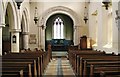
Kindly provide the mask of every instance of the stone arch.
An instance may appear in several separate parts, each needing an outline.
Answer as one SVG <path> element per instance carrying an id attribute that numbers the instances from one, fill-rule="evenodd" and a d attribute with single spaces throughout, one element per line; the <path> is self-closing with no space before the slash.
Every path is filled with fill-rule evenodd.
<path id="1" fill-rule="evenodd" d="M 2 14 L 2 10 L 0 12 L 0 25 L 1 23 L 2 19 L 1 21 L 2 17 L 1 19 Z M 3 1 L 0 1 L 0 5 L 1 9 L 2 9 L 3 9 L 2 2 Z"/>
<path id="2" fill-rule="evenodd" d="M 3 12 L 4 8 L 4 5 L 2 1 L 3 0 L 0 0 L 0 5 L 1 9 L 0 14 L 0 24 L 3 25 L 4 25 L 4 21 L 3 16 L 4 10 Z"/>
<path id="3" fill-rule="evenodd" d="M 0 9 L 1 7 L 0 16 L 0 37 L 2 37 L 2 29 L 1 29 L 4 25 L 3 20 L 2 16 L 3 18 L 3 4 L 2 0 L 0 0 Z M 2 50 L 3 52 L 2 47 L 2 38 L 0 38 L 0 55 L 2 55 Z"/>
<path id="4" fill-rule="evenodd" d="M 58 13 L 62 13 L 69 16 L 69 18 L 70 16 L 74 23 L 74 26 L 82 26 L 79 24 L 83 22 L 80 22 L 83 20 L 81 20 L 77 17 L 78 15 L 71 9 L 67 7 L 61 6 L 56 6 L 58 7 L 53 7 L 44 12 L 43 16 L 39 17 L 41 18 L 39 22 L 40 22 L 40 24 L 44 23 L 44 27 L 45 25 L 47 20 L 50 16 L 55 14 Z"/>
<path id="5" fill-rule="evenodd" d="M 44 25 L 46 28 L 46 23 L 49 17 L 55 14 L 60 13 L 67 15 L 73 20 L 73 25 L 74 29 L 79 26 L 83 26 L 80 24 L 82 24 L 82 20 L 77 17 L 79 16 L 75 13 L 77 12 L 75 12 L 71 9 L 67 7 L 61 6 L 55 6 L 57 7 L 53 7 L 44 12 L 40 18 L 39 22 L 39 26 Z M 74 34 L 73 40 L 75 45 L 78 45 L 79 43 L 79 31 L 78 33 L 79 30 L 75 31 L 74 30 L 73 36 Z M 42 45 L 44 45 L 43 47 L 45 47 L 45 37 L 43 38 L 42 39 Z M 41 34 L 46 34 L 44 32 Z M 42 37 L 45 35 L 40 36 Z"/>
<path id="6" fill-rule="evenodd" d="M 7 0 L 5 4 L 3 16 L 5 16 L 2 18 L 5 18 L 6 13 L 8 5 L 12 6 L 11 7 L 11 11 L 13 12 L 13 16 L 14 22 L 12 25 L 11 31 L 13 29 L 19 29 L 19 23 L 18 16 L 19 18 L 17 10 L 17 5 L 14 3 L 17 3 L 13 0 Z"/>
<path id="7" fill-rule="evenodd" d="M 30 18 L 28 12 L 26 8 L 24 8 L 22 14 L 21 23 L 23 18 L 24 19 L 25 25 L 23 28 L 24 28 L 23 32 L 29 32 L 28 28 L 29 30 L 29 20 Z"/>
<path id="8" fill-rule="evenodd" d="M 21 30 L 22 32 L 20 34 L 20 49 L 28 49 L 28 35 L 29 29 L 28 31 L 29 27 L 29 16 L 28 12 L 26 8 L 24 8 L 22 12 L 21 23 Z"/>
<path id="9" fill-rule="evenodd" d="M 9 48 L 11 48 L 10 51 L 11 52 L 19 52 L 19 32 L 21 31 L 20 26 L 19 12 L 17 8 L 17 4 L 16 4 L 15 0 L 6 0 L 4 3 L 4 8 L 3 19 L 5 20 L 6 12 L 9 11 L 8 13 L 9 17 L 8 16 L 9 20 L 9 26 L 10 24 L 9 28 L 10 36 L 10 42 L 11 40 L 10 45 L 11 47 Z M 16 39 L 16 43 L 13 42 L 13 38 L 14 34 L 17 38 Z M 5 21 L 3 22 L 5 23 Z"/>

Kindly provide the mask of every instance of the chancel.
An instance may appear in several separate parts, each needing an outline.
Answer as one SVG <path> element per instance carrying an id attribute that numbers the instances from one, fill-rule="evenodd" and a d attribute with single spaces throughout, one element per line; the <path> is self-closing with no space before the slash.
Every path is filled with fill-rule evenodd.
<path id="1" fill-rule="evenodd" d="M 68 77 L 66 76 L 79 77 L 120 77 L 120 59 L 119 61 L 120 55 L 120 1 L 118 0 L 62 0 L 0 0 L 0 55 L 1 59 L 0 66 L 0 77 L 32 77 L 63 76 Z"/>

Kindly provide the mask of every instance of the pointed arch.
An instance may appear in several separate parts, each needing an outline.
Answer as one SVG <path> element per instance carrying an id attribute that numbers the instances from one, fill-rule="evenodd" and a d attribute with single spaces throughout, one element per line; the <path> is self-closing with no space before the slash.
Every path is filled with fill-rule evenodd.
<path id="1" fill-rule="evenodd" d="M 0 14 L 0 24 L 4 24 L 3 14 L 4 12 L 3 13 L 4 7 L 3 2 L 4 1 L 0 0 L 0 5 L 1 9 Z"/>
<path id="2" fill-rule="evenodd" d="M 23 27 L 23 32 L 29 32 L 29 27 L 28 29 L 29 25 L 29 21 L 30 17 L 26 8 L 24 8 L 22 14 L 21 22 L 24 20 L 25 25 Z"/>
<path id="3" fill-rule="evenodd" d="M 11 8 L 11 10 L 13 14 L 13 17 L 14 21 L 13 19 L 14 23 L 12 25 L 11 29 L 19 29 L 19 19 L 18 21 L 19 17 L 18 19 L 19 16 L 18 15 L 16 2 L 13 0 L 7 0 L 5 4 L 4 13 L 3 14 L 4 18 L 3 16 L 4 19 L 6 14 L 7 8 L 10 8 L 8 6 L 12 7 Z"/>
<path id="4" fill-rule="evenodd" d="M 1 9 L 0 13 L 0 25 L 2 21 L 2 17 L 1 16 L 2 16 L 2 12 L 3 6 L 2 5 L 2 1 L 0 0 L 0 5 Z"/>

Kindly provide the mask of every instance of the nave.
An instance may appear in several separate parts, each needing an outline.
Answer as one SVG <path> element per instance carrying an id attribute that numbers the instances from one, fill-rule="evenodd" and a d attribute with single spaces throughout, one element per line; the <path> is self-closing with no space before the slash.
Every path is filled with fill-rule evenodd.
<path id="1" fill-rule="evenodd" d="M 74 73 L 76 77 L 120 77 L 120 39 L 120 0 L 18 0 L 0 0 L 0 55 L 0 59 L 2 59 L 0 66 L 0 76 L 2 73 L 2 77 L 39 77 L 52 75 L 55 76 L 68 76 L 65 74 L 70 74 L 70 75 Z M 67 51 L 67 58 L 60 58 L 60 52 L 57 56 L 57 58 L 53 58 L 55 57 L 50 53 L 57 54 L 52 51 Z M 69 64 L 65 68 L 70 67 L 68 72 L 64 71 L 64 60 L 66 64 Z M 55 63 L 54 67 L 50 66 Z M 52 70 L 53 67 L 56 70 Z M 73 71 L 73 73 L 70 72 Z"/>

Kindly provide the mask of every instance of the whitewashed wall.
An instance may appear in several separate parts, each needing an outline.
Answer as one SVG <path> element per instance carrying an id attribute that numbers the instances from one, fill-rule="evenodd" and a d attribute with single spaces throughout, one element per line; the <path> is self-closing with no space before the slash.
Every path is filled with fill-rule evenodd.
<path id="1" fill-rule="evenodd" d="M 33 3 L 31 0 L 30 7 L 30 11 L 31 19 L 30 17 L 31 21 L 30 19 L 30 25 L 29 30 L 30 28 L 30 34 L 36 34 L 36 38 L 37 36 L 38 37 L 41 37 L 39 36 L 38 35 L 38 29 L 37 24 L 36 26 L 34 22 L 33 18 L 34 20 L 34 15 L 35 7 L 39 8 L 38 9 L 38 15 L 39 17 L 43 15 L 48 9 L 59 6 L 63 6 L 70 9 L 75 12 L 77 16 L 75 17 L 78 17 L 80 20 L 79 19 L 80 23 L 80 27 L 77 27 L 78 31 L 77 30 L 78 35 L 76 39 L 74 39 L 78 41 L 76 42 L 79 43 L 79 38 L 83 35 L 88 35 L 88 28 L 84 22 L 83 17 L 84 19 L 83 15 L 84 17 L 84 2 L 37 2 L 33 1 Z M 37 43 L 37 44 L 29 44 L 30 48 L 32 48 L 32 49 L 36 47 L 38 47 L 38 46 L 38 42 L 37 42 Z M 43 36 L 45 35 L 40 35 Z M 39 23 L 38 25 L 40 25 Z M 37 40 L 38 41 L 38 39 L 38 38 L 37 39 Z"/>
<path id="2" fill-rule="evenodd" d="M 113 2 L 112 5 L 112 42 L 110 46 L 108 45 L 107 44 L 109 37 L 108 40 L 106 36 L 109 34 L 106 32 L 109 26 L 107 28 L 106 26 L 107 22 L 106 24 L 106 20 L 108 20 L 106 16 L 108 12 L 104 9 L 106 8 L 101 6 L 103 5 L 102 2 L 91 2 L 89 6 L 89 36 L 92 37 L 92 40 L 96 41 L 97 38 L 97 41 L 95 45 L 94 43 L 94 49 L 102 50 L 106 51 L 106 53 L 116 52 L 114 53 L 118 54 L 118 29 L 117 24 L 115 20 L 116 15 L 115 12 L 118 8 L 118 4 L 117 2 Z M 96 16 L 92 15 L 97 9 L 97 14 Z M 94 7 L 95 6 L 97 7 Z"/>

